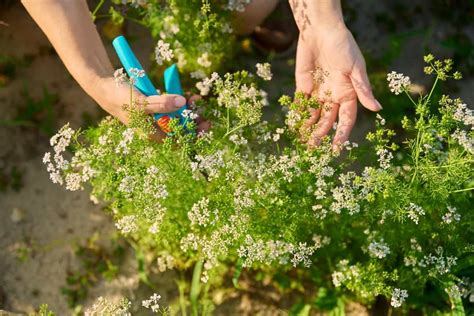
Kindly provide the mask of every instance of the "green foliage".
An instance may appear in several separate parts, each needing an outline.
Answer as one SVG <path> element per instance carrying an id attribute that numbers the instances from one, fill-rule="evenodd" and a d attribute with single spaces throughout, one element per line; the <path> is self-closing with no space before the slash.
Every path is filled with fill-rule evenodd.
<path id="1" fill-rule="evenodd" d="M 451 305 L 460 307 L 460 299 L 454 298 L 455 289 L 464 294 L 466 270 L 455 270 L 458 265 L 471 265 L 465 258 L 472 256 L 472 197 L 473 183 L 472 112 L 459 100 L 444 96 L 438 100 L 432 99 L 436 84 L 453 76 L 451 61 L 436 61 L 427 55 L 427 62 L 437 77 L 430 93 L 414 101 L 406 90 L 406 81 L 402 74 L 391 74 L 390 85 L 394 92 L 406 94 L 413 103 L 415 119 L 404 118 L 406 141 L 394 141 L 395 132 L 385 126 L 385 120 L 378 115 L 375 130 L 367 135 L 372 144 L 363 149 L 350 142 L 342 145 L 348 153 L 345 159 L 332 150 L 329 139 L 325 139 L 317 149 L 310 149 L 300 142 L 301 124 L 309 108 L 319 107 L 316 101 L 297 95 L 295 101 L 283 96 L 280 101 L 287 110 L 286 119 L 287 127 L 278 127 L 261 120 L 262 108 L 266 103 L 265 93 L 258 89 L 257 78 L 243 71 L 221 77 L 216 74 L 202 81 L 199 89 L 211 96 L 205 101 L 197 102 L 192 110 L 212 120 L 214 126 L 209 133 L 188 133 L 175 122 L 171 124 L 173 135 L 160 144 L 150 142 L 147 136 L 152 130 L 152 120 L 132 105 L 130 127 L 124 126 L 110 117 L 83 133 L 75 132 L 66 126 L 51 140 L 55 151 L 44 158 L 49 170 L 58 170 L 52 178 L 72 190 L 80 189 L 83 182 L 91 183 L 93 196 L 108 201 L 117 227 L 141 252 L 154 254 L 163 269 L 187 269 L 195 262 L 203 262 L 202 269 L 195 273 L 191 303 L 195 306 L 197 296 L 205 297 L 196 282 L 199 277 L 206 287 L 219 284 L 221 265 L 238 265 L 233 279 L 236 285 L 242 269 L 286 275 L 292 271 L 309 273 L 315 287 L 368 304 L 381 295 L 390 300 L 393 307 L 422 309 L 436 296 L 436 310 L 449 310 Z M 314 307 L 337 310 L 331 295 L 319 291 Z M 63 163 L 62 153 L 71 140 L 75 155 L 69 163 Z M 296 310 L 306 314 L 306 304 Z M 188 130 L 195 125 L 189 121 Z"/>
<path id="2" fill-rule="evenodd" d="M 48 305 L 46 304 L 42 304 L 39 309 L 38 312 L 34 313 L 29 313 L 28 316 L 55 316 L 56 314 L 54 312 L 50 311 Z"/>
<path id="3" fill-rule="evenodd" d="M 32 98 L 28 90 L 27 86 L 24 86 L 22 94 L 25 104 L 19 108 L 17 116 L 12 120 L 0 120 L 0 125 L 7 126 L 16 126 L 33 127 L 38 129 L 42 132 L 49 136 L 53 135 L 56 128 L 55 121 L 56 123 L 56 115 L 54 111 L 54 106 L 58 101 L 58 94 L 50 93 L 46 87 L 43 88 L 43 94 L 42 98 L 37 100 Z"/>

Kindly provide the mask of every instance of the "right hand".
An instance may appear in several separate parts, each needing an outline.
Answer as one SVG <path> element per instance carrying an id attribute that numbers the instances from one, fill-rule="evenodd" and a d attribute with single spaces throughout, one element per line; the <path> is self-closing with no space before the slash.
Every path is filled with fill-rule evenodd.
<path id="1" fill-rule="evenodd" d="M 124 108 L 124 104 L 130 104 L 130 88 L 127 84 L 116 85 L 114 77 L 102 78 L 95 86 L 95 91 L 92 95 L 96 102 L 107 112 L 118 119 L 125 124 L 128 124 L 129 120 L 128 112 Z M 187 103 L 186 98 L 180 95 L 172 94 L 165 94 L 150 96 L 146 96 L 141 93 L 137 89 L 133 88 L 133 100 L 138 105 L 143 107 L 146 114 L 161 113 L 166 113 L 175 112 Z M 199 118 L 197 119 L 198 131 L 209 129 L 209 123 Z M 154 138 L 162 139 L 167 135 L 157 127 L 157 133 Z M 188 103 L 196 101 L 199 98 L 196 96 L 190 96 Z"/>

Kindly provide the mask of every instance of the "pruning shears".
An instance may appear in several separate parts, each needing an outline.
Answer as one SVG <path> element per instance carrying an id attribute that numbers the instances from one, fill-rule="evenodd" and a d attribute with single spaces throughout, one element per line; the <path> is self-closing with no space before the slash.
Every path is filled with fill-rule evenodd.
<path id="1" fill-rule="evenodd" d="M 135 80 L 134 86 L 142 93 L 147 96 L 159 95 L 159 93 L 156 89 L 146 73 L 141 77 L 137 77 L 132 74 L 130 70 L 134 68 L 138 70 L 144 70 L 124 36 L 119 36 L 114 39 L 112 43 L 119 58 L 129 77 L 133 77 Z M 159 128 L 169 136 L 173 134 L 169 126 L 169 123 L 171 119 L 175 118 L 179 120 L 179 124 L 186 128 L 187 123 L 190 119 L 183 116 L 183 111 L 188 109 L 188 105 L 186 104 L 175 112 L 163 113 L 154 113 L 153 116 Z M 163 74 L 164 80 L 164 84 L 166 92 L 172 94 L 184 95 L 179 76 L 177 65 L 173 64 L 165 70 Z"/>

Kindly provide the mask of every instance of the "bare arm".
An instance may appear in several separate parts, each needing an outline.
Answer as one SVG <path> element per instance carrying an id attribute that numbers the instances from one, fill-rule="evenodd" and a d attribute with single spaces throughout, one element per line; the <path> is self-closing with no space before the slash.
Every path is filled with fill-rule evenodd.
<path id="1" fill-rule="evenodd" d="M 24 6 L 49 39 L 61 59 L 70 73 L 85 91 L 105 110 L 127 124 L 128 116 L 122 105 L 128 102 L 130 96 L 128 87 L 116 87 L 113 76 L 114 70 L 90 14 L 89 9 L 85 0 L 21 0 Z M 183 97 L 176 95 L 169 95 L 153 96 L 148 98 L 136 91 L 134 95 L 140 103 L 147 104 L 146 109 L 148 113 L 161 112 L 171 112 L 184 105 L 186 101 Z"/>

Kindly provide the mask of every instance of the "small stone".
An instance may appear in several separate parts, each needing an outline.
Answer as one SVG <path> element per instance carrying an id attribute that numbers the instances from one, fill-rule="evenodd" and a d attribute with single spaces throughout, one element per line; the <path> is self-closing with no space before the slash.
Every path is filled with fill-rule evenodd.
<path id="1" fill-rule="evenodd" d="M 19 223 L 24 220 L 25 216 L 25 214 L 23 210 L 19 208 L 14 208 L 10 217 L 11 221 L 14 223 Z"/>

